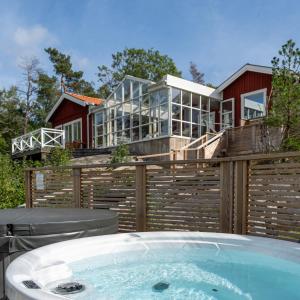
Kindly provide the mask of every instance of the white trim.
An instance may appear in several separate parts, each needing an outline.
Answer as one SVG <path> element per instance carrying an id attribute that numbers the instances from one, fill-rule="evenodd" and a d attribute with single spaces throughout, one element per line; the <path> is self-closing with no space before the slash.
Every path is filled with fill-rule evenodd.
<path id="1" fill-rule="evenodd" d="M 174 76 L 168 74 L 168 75 L 164 76 L 162 80 L 165 81 L 166 85 L 173 87 L 190 92 L 201 95 L 217 99 L 221 99 L 219 94 L 218 94 L 214 88 L 211 88 L 204 85 L 187 80 Z"/>
<path id="2" fill-rule="evenodd" d="M 49 120 L 59 106 L 62 102 L 65 98 L 66 99 L 79 105 L 84 107 L 88 105 L 90 105 L 84 101 L 78 99 L 68 94 L 64 93 L 65 94 L 62 94 L 58 101 L 55 104 L 49 113 L 46 118 L 46 122 L 49 122 Z"/>
<path id="3" fill-rule="evenodd" d="M 222 83 L 220 84 L 216 90 L 216 92 L 220 93 L 228 86 L 238 78 L 244 73 L 247 71 L 255 72 L 259 73 L 268 74 L 272 75 L 272 69 L 271 67 L 256 65 L 248 64 L 246 64 L 242 67 L 227 79 Z"/>
<path id="4" fill-rule="evenodd" d="M 65 126 L 72 125 L 72 124 L 80 122 L 81 133 L 80 142 L 83 142 L 83 133 L 82 122 L 82 118 L 78 118 L 78 119 L 73 120 L 69 122 L 62 124 L 63 129 L 65 132 Z M 72 127 L 72 140 L 71 142 L 74 141 L 74 136 L 73 125 Z M 66 131 L 65 133 L 65 139 L 66 137 Z M 69 142 L 71 141 L 67 141 Z"/>
<path id="5" fill-rule="evenodd" d="M 248 120 L 248 118 L 245 118 L 244 113 L 244 109 L 245 103 L 244 98 L 253 94 L 262 93 L 263 93 L 264 99 L 264 103 L 262 104 L 264 109 L 264 115 L 266 114 L 266 110 L 267 92 L 267 88 L 263 88 L 265 89 L 261 89 L 253 91 L 246 93 L 240 95 L 241 105 L 241 119 L 246 120 Z"/>

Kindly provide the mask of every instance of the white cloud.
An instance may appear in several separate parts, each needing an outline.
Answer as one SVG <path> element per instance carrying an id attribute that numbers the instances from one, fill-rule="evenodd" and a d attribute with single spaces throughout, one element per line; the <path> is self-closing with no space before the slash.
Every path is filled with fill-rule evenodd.
<path id="1" fill-rule="evenodd" d="M 40 25 L 37 25 L 31 28 L 21 27 L 17 28 L 14 33 L 13 39 L 16 44 L 21 47 L 35 47 L 35 46 L 40 44 L 47 40 L 51 36 L 46 28 Z"/>

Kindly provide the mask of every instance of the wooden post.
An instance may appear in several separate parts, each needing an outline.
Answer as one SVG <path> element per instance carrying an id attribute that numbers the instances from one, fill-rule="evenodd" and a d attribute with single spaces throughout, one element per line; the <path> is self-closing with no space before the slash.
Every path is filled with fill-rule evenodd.
<path id="1" fill-rule="evenodd" d="M 144 165 L 140 165 L 136 166 L 136 231 L 146 231 L 146 166 Z"/>
<path id="2" fill-rule="evenodd" d="M 236 161 L 235 166 L 235 206 L 234 204 L 235 210 L 234 233 L 239 234 L 247 234 L 247 227 L 248 205 L 248 161 Z"/>
<path id="3" fill-rule="evenodd" d="M 74 207 L 77 208 L 81 208 L 81 168 L 74 168 L 72 169 L 73 183 L 73 199 Z"/>
<path id="4" fill-rule="evenodd" d="M 227 233 L 232 233 L 233 227 L 233 186 L 234 182 L 233 177 L 233 162 L 221 162 L 220 165 L 221 194 L 220 213 L 220 232 Z"/>
<path id="5" fill-rule="evenodd" d="M 25 173 L 25 202 L 26 208 L 31 208 L 33 207 L 32 198 L 32 171 L 30 170 L 26 170 Z"/>

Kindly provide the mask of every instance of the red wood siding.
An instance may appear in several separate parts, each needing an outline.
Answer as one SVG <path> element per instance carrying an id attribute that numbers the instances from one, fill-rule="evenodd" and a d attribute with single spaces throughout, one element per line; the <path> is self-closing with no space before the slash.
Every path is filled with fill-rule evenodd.
<path id="1" fill-rule="evenodd" d="M 241 94 L 250 92 L 261 89 L 267 88 L 267 96 L 269 96 L 271 90 L 272 80 L 272 75 L 248 71 L 247 71 L 227 87 L 223 91 L 223 100 L 234 98 L 235 100 L 235 125 L 236 127 L 241 125 Z"/>
<path id="2" fill-rule="evenodd" d="M 77 104 L 71 101 L 64 99 L 57 109 L 51 117 L 49 121 L 51 122 L 53 128 L 59 125 L 61 125 L 72 121 L 81 118 L 82 120 L 82 137 L 83 147 L 87 147 L 87 124 L 88 106 L 83 107 L 83 106 Z"/>

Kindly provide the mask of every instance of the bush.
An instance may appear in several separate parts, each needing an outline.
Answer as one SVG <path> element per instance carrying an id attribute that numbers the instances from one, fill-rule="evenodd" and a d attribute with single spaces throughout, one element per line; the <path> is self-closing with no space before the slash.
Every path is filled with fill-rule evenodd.
<path id="1" fill-rule="evenodd" d="M 27 164 L 24 162 L 13 162 L 9 155 L 0 155 L 0 209 L 7 208 L 13 208 L 25 202 L 24 176 L 24 168 Z"/>
<path id="2" fill-rule="evenodd" d="M 53 148 L 51 151 L 45 164 L 47 165 L 56 166 L 63 166 L 68 164 L 71 158 L 71 152 L 69 149 L 57 148 Z"/>
<path id="3" fill-rule="evenodd" d="M 129 158 L 129 150 L 128 145 L 122 144 L 118 146 L 117 146 L 113 153 L 111 160 L 111 162 L 112 164 L 117 163 L 123 163 L 128 162 Z"/>

